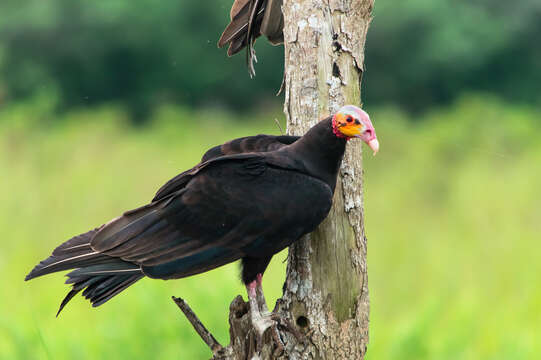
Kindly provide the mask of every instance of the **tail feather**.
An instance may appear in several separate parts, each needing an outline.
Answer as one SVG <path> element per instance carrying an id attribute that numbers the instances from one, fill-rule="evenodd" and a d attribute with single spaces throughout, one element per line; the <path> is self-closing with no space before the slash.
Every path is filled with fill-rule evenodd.
<path id="1" fill-rule="evenodd" d="M 134 264 L 122 261 L 117 261 L 117 263 L 104 264 L 100 265 L 93 265 L 81 268 L 76 269 L 67 274 L 68 278 L 65 283 L 69 284 L 73 283 L 84 276 L 113 275 L 125 275 L 132 274 L 140 272 L 140 267 Z"/>
<path id="2" fill-rule="evenodd" d="M 60 245 L 53 251 L 52 255 L 35 266 L 30 273 L 26 276 L 25 280 L 29 280 L 33 278 L 55 272 L 89 265 L 109 262 L 112 258 L 96 253 L 90 246 L 90 242 L 95 234 L 99 231 L 99 227 L 88 232 L 74 237 Z"/>
<path id="3" fill-rule="evenodd" d="M 240 3 L 240 1 L 235 1 L 232 8 L 231 15 L 231 21 L 226 28 L 222 34 L 218 42 L 218 47 L 222 47 L 237 38 L 241 37 L 241 34 L 245 34 L 247 30 L 248 26 L 250 11 L 251 4 L 251 0 Z"/>
<path id="4" fill-rule="evenodd" d="M 93 308 L 101 305 L 140 279 L 145 276 L 141 273 L 136 275 L 130 275 L 116 276 L 115 281 L 111 283 L 108 287 L 94 293 L 89 293 L 88 296 L 89 300 L 92 302 Z"/>
<path id="5" fill-rule="evenodd" d="M 283 32 L 283 19 L 282 8 L 283 0 L 235 0 L 230 13 L 231 21 L 223 32 L 218 42 L 218 48 L 230 44 L 227 53 L 229 57 L 247 47 L 247 63 L 251 78 L 255 75 L 254 63 L 257 63 L 254 46 L 256 38 L 264 34 L 272 45 L 282 44 L 284 39 Z"/>
<path id="6" fill-rule="evenodd" d="M 93 307 L 101 305 L 137 281 L 144 277 L 141 271 L 137 270 L 129 274 L 99 275 L 87 275 L 71 276 L 68 273 L 68 280 L 65 282 L 73 284 L 72 290 L 68 293 L 61 303 L 56 316 L 58 316 L 62 310 L 71 299 L 82 290 L 84 289 L 82 295 L 92 303 Z"/>
<path id="7" fill-rule="evenodd" d="M 139 265 L 94 251 L 90 245 L 91 240 L 101 227 L 75 237 L 58 246 L 48 258 L 42 261 L 26 276 L 25 280 L 60 271 L 73 269 L 67 276 L 66 284 L 72 284 L 72 288 L 61 302 L 57 315 L 58 316 L 62 310 L 73 297 L 84 289 L 83 296 L 90 300 L 94 307 L 104 303 L 135 282 L 144 277 Z"/>
<path id="8" fill-rule="evenodd" d="M 118 262 L 118 259 L 92 251 L 86 253 L 73 255 L 74 256 L 57 256 L 53 255 L 39 263 L 25 278 L 26 281 L 37 277 L 56 272 L 66 270 L 101 264 L 114 264 Z"/>
<path id="9" fill-rule="evenodd" d="M 60 313 L 69 301 L 82 290 L 86 287 L 90 286 L 96 282 L 97 282 L 103 279 L 103 276 L 99 276 L 95 277 L 89 277 L 85 279 L 87 280 L 82 281 L 82 280 L 74 284 L 71 291 L 68 293 L 62 301 L 56 315 L 56 317 L 58 317 Z M 67 283 L 71 279 L 68 279 Z"/>
<path id="10" fill-rule="evenodd" d="M 218 42 L 218 47 L 222 47 L 229 43 L 227 54 L 231 56 L 241 51 L 244 47 L 248 47 L 247 54 L 247 62 L 252 76 L 256 73 L 253 70 L 253 62 L 256 61 L 255 56 L 255 52 L 253 47 L 255 40 L 260 34 L 261 23 L 263 20 L 265 9 L 265 1 L 255 0 L 241 1 L 237 0 L 234 4 L 235 10 L 231 12 L 231 21 L 222 34 Z"/>
<path id="11" fill-rule="evenodd" d="M 82 234 L 76 236 L 58 246 L 53 252 L 52 255 L 58 256 L 67 255 L 73 253 L 78 253 L 90 249 L 90 242 L 93 237 L 103 226 L 103 225 L 99 227 Z"/>

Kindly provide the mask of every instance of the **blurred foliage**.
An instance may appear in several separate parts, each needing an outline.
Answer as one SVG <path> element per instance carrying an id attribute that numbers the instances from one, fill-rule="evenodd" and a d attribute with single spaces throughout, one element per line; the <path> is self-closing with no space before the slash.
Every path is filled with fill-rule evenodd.
<path id="1" fill-rule="evenodd" d="M 231 0 L 192 1 L 188 0 L 98 0 L 92 1 L 70 0 L 2 0 L 0 7 L 0 102 L 16 101 L 44 92 L 57 94 L 59 110 L 115 102 L 123 103 L 138 120 L 147 118 L 154 107 L 169 102 L 187 105 L 226 107 L 245 110 L 279 100 L 274 96 L 282 81 L 283 51 L 281 47 L 274 48 L 259 40 L 257 46 L 259 62 L 255 81 L 248 78 L 244 54 L 227 59 L 225 49 L 216 49 L 217 39 L 228 21 Z M 458 1 L 454 0 L 414 0 L 403 2 L 376 0 L 375 17 L 368 35 L 363 101 L 368 104 L 394 103 L 409 111 L 425 110 L 429 105 L 449 102 L 465 90 L 489 91 L 514 100 L 529 103 L 541 103 L 541 95 L 537 87 L 541 80 L 541 3 L 537 0 L 518 0 L 514 2 L 499 0 Z"/>
<path id="2" fill-rule="evenodd" d="M 101 0 L 87 2 L 78 0 L 31 0 L 23 2 L 7 0 L 0 2 L 0 13 L 4 14 L 0 20 L 0 90 L 3 86 L 5 101 L 21 99 L 42 91 L 57 92 L 60 100 L 58 105 L 64 109 L 76 106 L 88 106 L 115 101 L 123 102 L 135 116 L 145 117 L 154 106 L 164 102 L 173 102 L 195 105 L 221 105 L 228 104 L 239 107 L 249 101 L 256 102 L 279 89 L 281 81 L 280 51 L 274 51 L 274 57 L 263 48 L 259 53 L 262 60 L 258 67 L 258 81 L 249 81 L 243 55 L 228 59 L 225 49 L 218 49 L 216 43 L 229 18 L 230 0 L 197 1 Z"/>
<path id="3" fill-rule="evenodd" d="M 383 150 L 375 157 L 365 156 L 365 197 L 371 315 L 368 359 L 440 360 L 533 359 L 541 352 L 541 300 L 539 246 L 541 209 L 539 205 L 539 179 L 541 175 L 541 113 L 530 107 L 511 104 L 490 96 L 464 95 L 451 106 L 435 109 L 419 117 L 421 121 L 413 124 L 408 113 L 392 107 L 369 107 Z M 235 264 L 194 277 L 166 282 L 144 279 L 96 311 L 78 295 L 58 320 L 53 316 L 68 287 L 59 273 L 24 283 L 23 276 L 61 241 L 148 201 L 163 182 L 197 162 L 206 148 L 232 138 L 264 132 L 279 133 L 273 117 L 283 118 L 278 111 L 240 117 L 249 121 L 237 122 L 238 115 L 209 109 L 194 111 L 183 107 L 159 106 L 145 126 L 133 128 L 122 106 L 106 106 L 67 112 L 57 120 L 44 96 L 30 103 L 5 106 L 0 113 L 7 121 L 0 123 L 0 172 L 0 205 L 0 269 L 4 289 L 0 298 L 0 359 L 155 359 L 201 359 L 211 354 L 169 298 L 171 294 L 184 297 L 223 344 L 227 342 L 227 314 L 229 302 L 238 294 L 244 294 Z M 264 281 L 270 308 L 280 293 L 285 271 L 285 252 L 275 256 Z"/>
<path id="4" fill-rule="evenodd" d="M 166 282 L 143 280 L 95 312 L 78 296 L 58 320 L 53 317 L 67 287 L 59 274 L 23 284 L 24 275 L 59 242 L 148 201 L 158 187 L 170 177 L 196 163 L 206 148 L 232 138 L 259 133 L 279 133 L 274 118 L 282 119 L 275 95 L 282 78 L 283 50 L 258 41 L 257 78 L 249 80 L 243 54 L 230 58 L 215 44 L 228 19 L 231 0 L 192 1 L 164 0 L 52 0 L 0 1 L 0 179 L 0 269 L 4 283 L 0 304 L 0 359 L 88 359 L 179 358 L 195 359 L 209 357 L 209 352 L 171 301 L 170 294 L 184 297 L 223 344 L 227 342 L 227 307 L 235 295 L 244 293 L 235 264 L 188 279 Z M 371 317 L 368 359 L 534 359 L 541 351 L 541 289 L 538 285 L 541 264 L 538 260 L 540 231 L 539 182 L 541 175 L 541 113 L 533 108 L 541 103 L 541 3 L 537 0 L 447 0 L 375 1 L 375 16 L 368 35 L 363 99 L 374 120 L 383 149 L 376 158 L 366 157 L 366 224 L 369 246 Z M 271 305 L 280 294 L 285 270 L 285 252 L 274 257 L 264 285 Z M 471 95 L 478 90 L 499 96 Z M 147 122 L 139 127 L 131 127 L 132 120 Z"/>
<path id="5" fill-rule="evenodd" d="M 448 103 L 465 91 L 479 91 L 495 93 L 513 101 L 541 104 L 541 93 L 538 85 L 541 81 L 541 4 L 538 0 L 520 0 L 512 2 L 501 0 L 414 0 L 399 2 L 375 0 L 375 17 L 368 34 L 366 58 L 365 92 L 362 99 L 367 103 L 391 102 L 410 110 L 423 110 L 432 104 Z"/>

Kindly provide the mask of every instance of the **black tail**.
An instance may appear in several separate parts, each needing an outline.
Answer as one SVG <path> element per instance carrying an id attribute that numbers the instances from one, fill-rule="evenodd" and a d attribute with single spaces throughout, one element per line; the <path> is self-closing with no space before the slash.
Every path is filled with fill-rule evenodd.
<path id="1" fill-rule="evenodd" d="M 66 296 L 63 300 L 56 315 L 57 317 L 66 304 L 78 293 L 85 288 L 82 295 L 91 302 L 93 307 L 101 305 L 140 279 L 144 276 L 139 268 L 111 270 L 109 266 L 108 270 L 102 270 L 106 265 L 96 265 L 75 270 L 66 275 L 68 276 L 67 284 L 73 284 L 73 288 Z"/>
<path id="2" fill-rule="evenodd" d="M 79 292 L 84 289 L 83 294 L 95 306 L 99 306 L 144 276 L 138 265 L 123 260 L 98 253 L 91 248 L 90 243 L 93 237 L 101 229 L 98 228 L 72 238 L 55 249 L 50 257 L 42 261 L 26 276 L 25 281 L 47 274 L 70 269 L 76 269 L 67 274 L 66 284 L 72 284 L 73 288 L 63 300 L 58 311 L 57 316 L 67 303 Z"/>

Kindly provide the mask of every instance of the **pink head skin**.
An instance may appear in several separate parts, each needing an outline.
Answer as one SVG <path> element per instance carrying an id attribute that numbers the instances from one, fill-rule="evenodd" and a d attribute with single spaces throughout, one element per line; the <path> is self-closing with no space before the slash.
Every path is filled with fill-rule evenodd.
<path id="1" fill-rule="evenodd" d="M 364 110 L 352 105 L 346 105 L 339 109 L 339 111 L 334 115 L 332 119 L 333 133 L 337 136 L 348 140 L 352 138 L 359 138 L 365 142 L 373 151 L 375 156 L 379 149 L 379 144 L 374 127 L 371 122 L 369 115 Z"/>

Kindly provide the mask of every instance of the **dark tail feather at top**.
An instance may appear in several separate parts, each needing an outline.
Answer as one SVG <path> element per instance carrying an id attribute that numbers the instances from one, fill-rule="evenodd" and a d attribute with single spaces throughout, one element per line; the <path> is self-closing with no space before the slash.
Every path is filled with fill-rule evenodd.
<path id="1" fill-rule="evenodd" d="M 84 289 L 83 294 L 95 306 L 101 305 L 120 292 L 143 277 L 140 266 L 120 259 L 98 253 L 91 248 L 90 242 L 94 236 L 101 228 L 101 227 L 72 238 L 55 249 L 50 257 L 42 261 L 26 276 L 25 281 L 47 274 L 70 269 L 76 269 L 67 274 L 66 284 L 72 284 L 73 288 L 62 301 L 57 316 L 67 303 L 78 293 Z"/>
<path id="2" fill-rule="evenodd" d="M 254 48 L 255 39 L 260 36 L 260 27 L 264 16 L 265 6 L 265 1 L 261 0 L 236 0 L 232 8 L 231 15 L 231 21 L 222 34 L 218 42 L 218 47 L 222 47 L 229 43 L 228 56 L 231 56 L 237 53 L 245 47 L 247 47 L 247 62 L 250 76 L 254 76 L 255 74 L 253 63 L 257 61 Z"/>
<path id="3" fill-rule="evenodd" d="M 240 51 L 245 47 L 247 48 L 247 63 L 251 78 L 255 75 L 254 62 L 257 62 L 254 46 L 256 38 L 264 34 L 272 45 L 283 44 L 283 29 L 284 25 L 282 11 L 282 0 L 235 0 L 230 13 L 231 20 L 218 41 L 218 47 L 222 47 L 229 43 L 228 56 L 232 56 Z"/>

